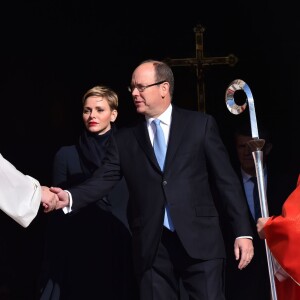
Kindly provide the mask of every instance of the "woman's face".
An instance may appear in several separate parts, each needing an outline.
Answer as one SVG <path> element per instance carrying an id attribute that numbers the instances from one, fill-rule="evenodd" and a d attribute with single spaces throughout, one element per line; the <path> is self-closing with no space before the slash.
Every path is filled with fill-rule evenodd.
<path id="1" fill-rule="evenodd" d="M 111 126 L 110 122 L 114 122 L 117 116 L 117 110 L 111 110 L 109 105 L 106 99 L 102 97 L 98 96 L 92 96 L 87 98 L 83 106 L 83 121 L 85 126 L 87 130 L 94 133 L 103 134 L 109 130 L 110 130 Z"/>

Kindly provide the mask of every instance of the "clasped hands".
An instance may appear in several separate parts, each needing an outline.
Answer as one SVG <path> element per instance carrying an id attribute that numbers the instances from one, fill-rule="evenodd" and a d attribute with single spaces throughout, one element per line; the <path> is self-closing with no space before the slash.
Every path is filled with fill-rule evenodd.
<path id="1" fill-rule="evenodd" d="M 69 205 L 69 200 L 68 193 L 63 190 L 60 188 L 52 187 L 50 188 L 46 186 L 41 186 L 42 193 L 41 202 L 44 209 L 45 214 L 46 213 L 63 208 Z"/>

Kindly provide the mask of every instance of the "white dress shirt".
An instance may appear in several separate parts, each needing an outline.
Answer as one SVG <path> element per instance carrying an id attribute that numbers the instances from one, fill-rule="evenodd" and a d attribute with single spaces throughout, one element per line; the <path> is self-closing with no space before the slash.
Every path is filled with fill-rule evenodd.
<path id="1" fill-rule="evenodd" d="M 171 123 L 172 105 L 170 104 L 166 111 L 157 118 L 157 119 L 161 120 L 160 125 L 163 131 L 166 143 L 167 147 L 168 146 L 169 132 Z M 155 119 L 153 118 L 147 118 L 146 116 L 147 126 L 148 129 L 150 140 L 153 147 L 154 134 L 155 134 L 152 122 Z"/>

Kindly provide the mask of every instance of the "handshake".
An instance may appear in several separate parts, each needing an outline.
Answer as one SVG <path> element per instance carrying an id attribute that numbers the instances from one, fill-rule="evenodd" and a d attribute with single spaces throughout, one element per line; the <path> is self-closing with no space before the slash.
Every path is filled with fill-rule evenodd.
<path id="1" fill-rule="evenodd" d="M 45 214 L 46 213 L 51 212 L 51 211 L 61 209 L 70 205 L 70 202 L 68 193 L 60 188 L 55 187 L 51 187 L 51 188 L 45 186 L 41 186 L 41 193 L 42 191 L 41 199 L 41 203 L 44 209 Z"/>

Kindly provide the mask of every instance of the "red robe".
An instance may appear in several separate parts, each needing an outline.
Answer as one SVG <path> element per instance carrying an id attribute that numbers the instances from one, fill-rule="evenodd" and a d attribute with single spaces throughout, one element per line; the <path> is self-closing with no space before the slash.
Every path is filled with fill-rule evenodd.
<path id="1" fill-rule="evenodd" d="M 278 300 L 300 300 L 300 175 L 299 175 L 296 189 L 292 192 L 286 200 L 282 208 L 282 214 L 279 216 L 274 216 L 269 218 L 264 227 L 266 237 L 266 241 L 271 253 L 288 276 L 285 280 L 279 281 L 275 276 L 275 281 Z"/>

